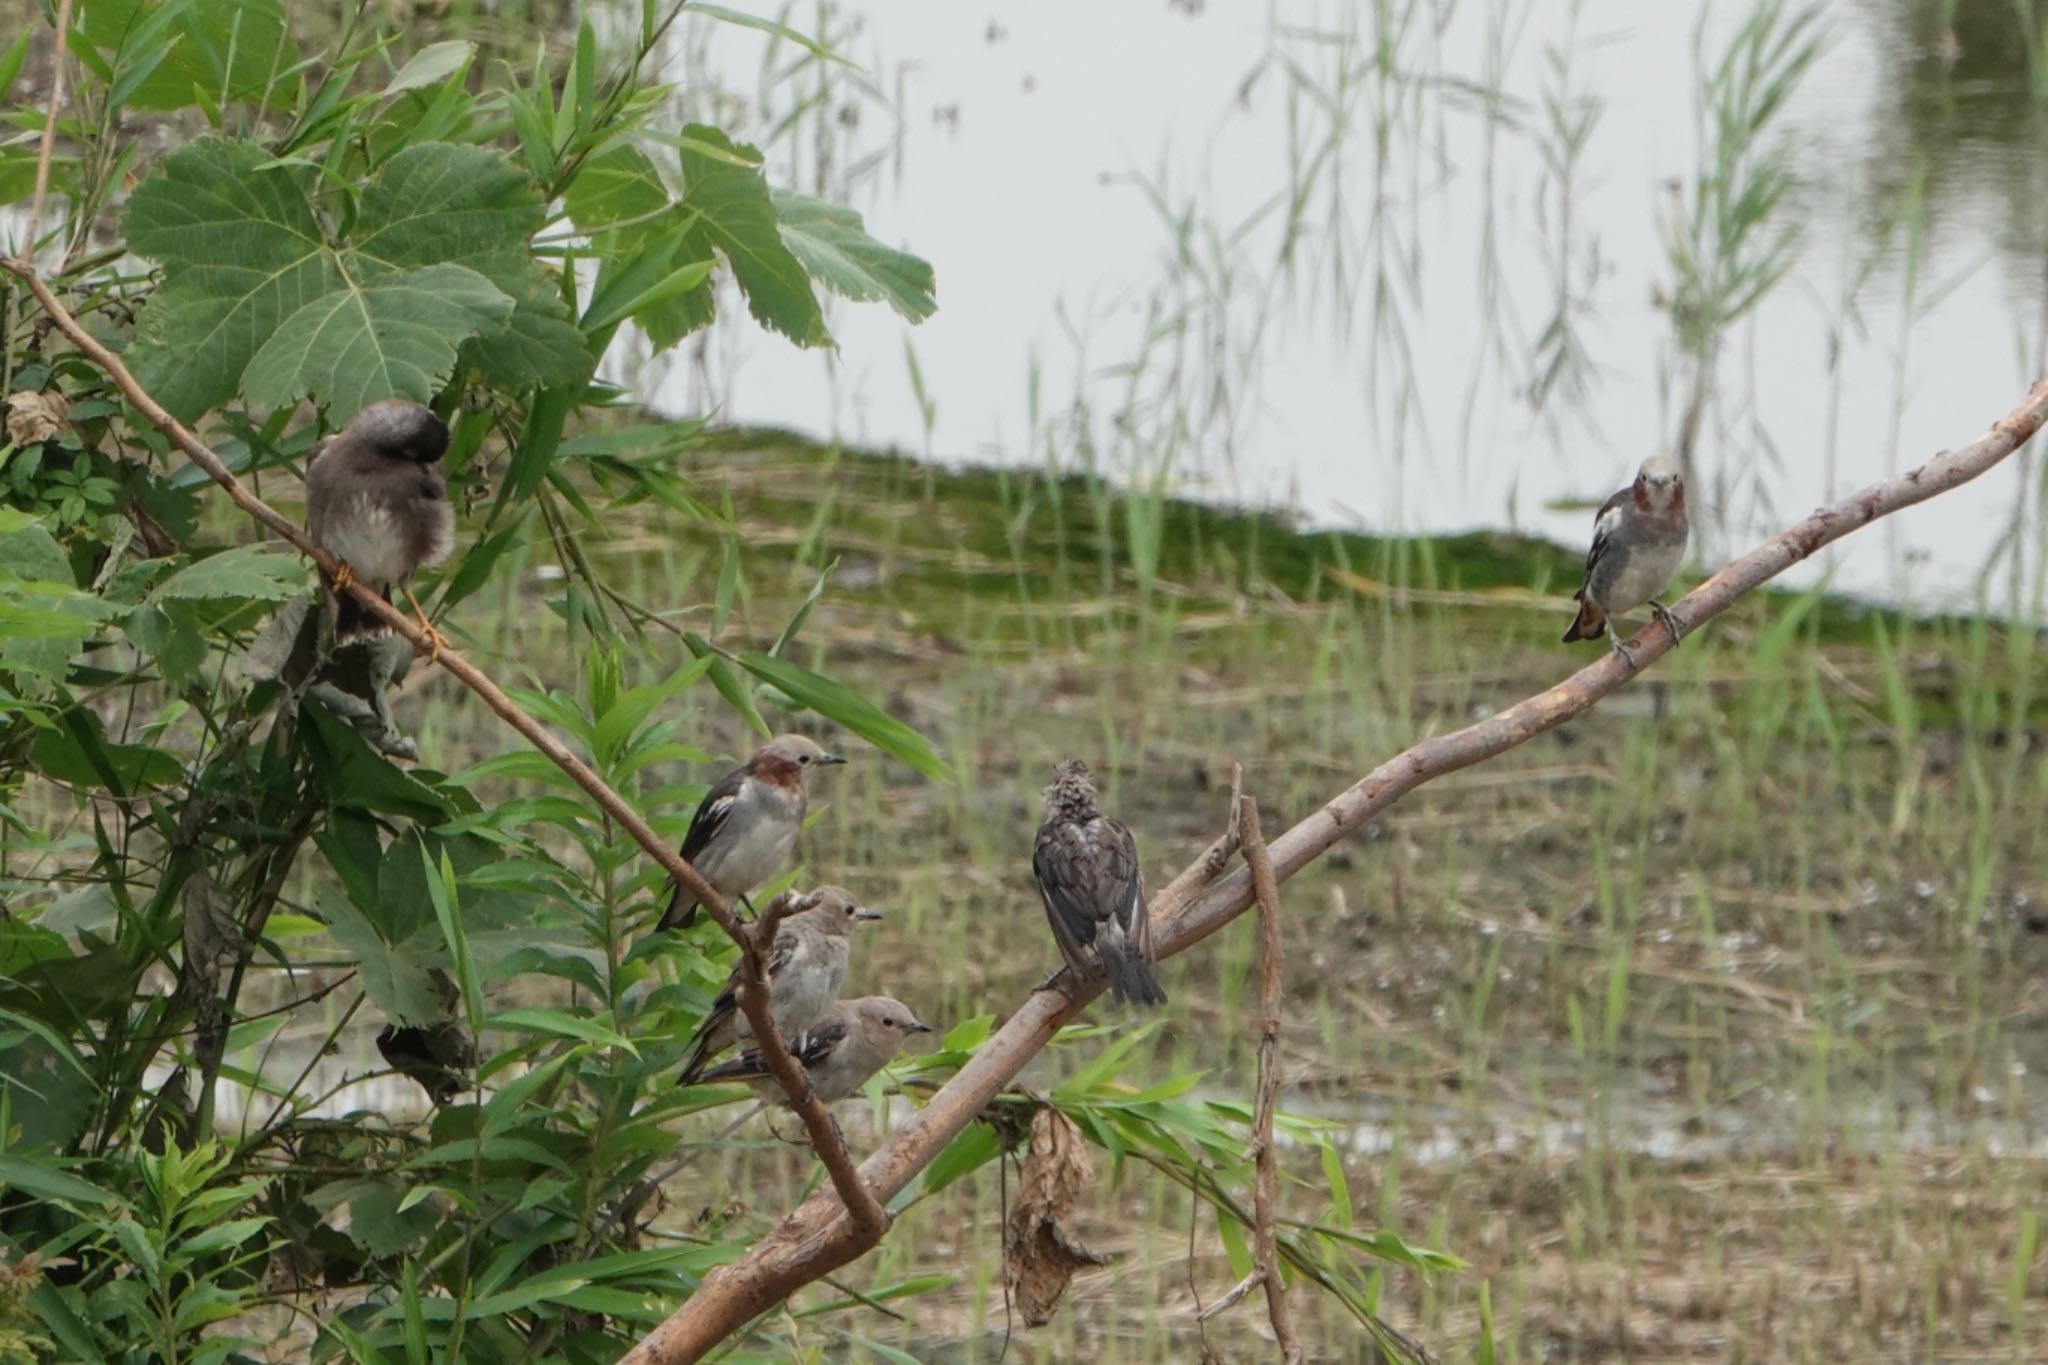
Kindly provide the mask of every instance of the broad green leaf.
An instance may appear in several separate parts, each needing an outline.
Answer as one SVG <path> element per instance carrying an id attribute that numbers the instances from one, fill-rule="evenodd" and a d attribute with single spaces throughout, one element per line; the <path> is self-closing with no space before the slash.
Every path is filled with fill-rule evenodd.
<path id="1" fill-rule="evenodd" d="M 319 901 L 335 943 L 357 962 L 365 990 L 384 1013 L 398 1024 L 425 1025 L 442 1018 L 442 1004 L 429 970 L 447 962 L 438 933 L 415 933 L 399 944 L 386 940 L 363 913 L 338 895 L 326 894 Z"/>
<path id="2" fill-rule="evenodd" d="M 276 0 L 182 0 L 164 4 L 154 0 L 92 0 L 79 6 L 74 27 L 96 51 L 116 60 L 116 70 L 136 51 L 138 39 L 148 40 L 147 21 L 161 15 L 174 40 L 159 61 L 131 83 L 124 100 L 128 110 L 176 110 L 192 103 L 196 89 L 210 101 L 253 102 L 267 97 L 272 108 L 286 108 L 296 97 L 298 79 L 284 76 L 300 66 L 299 51 L 285 23 L 284 7 Z"/>
<path id="3" fill-rule="evenodd" d="M 920 734 L 893 718 L 850 689 L 792 663 L 757 652 L 749 652 L 739 657 L 740 666 L 777 688 L 802 705 L 815 710 L 922 773 L 937 780 L 953 780 L 952 768 Z"/>
<path id="4" fill-rule="evenodd" d="M 691 125 L 684 129 L 681 158 L 684 186 L 680 227 L 690 239 L 706 241 L 727 260 L 756 320 L 803 346 L 830 344 L 820 308 L 804 266 L 782 240 L 768 187 L 759 170 L 760 153 L 749 145 L 732 143 L 720 130 L 703 125 Z"/>
<path id="5" fill-rule="evenodd" d="M 424 141 L 398 152 L 363 186 L 344 237 L 328 237 L 313 202 L 315 170 L 295 161 L 273 161 L 255 145 L 204 137 L 169 158 L 134 192 L 124 224 L 130 248 L 163 264 L 165 280 L 143 311 L 132 356 L 144 380 L 175 413 L 190 418 L 243 392 L 254 402 L 276 405 L 311 396 L 341 422 L 370 400 L 397 394 L 425 401 L 453 370 L 460 344 L 476 339 L 470 358 L 493 377 L 511 385 L 580 382 L 592 368 L 587 342 L 570 323 L 555 280 L 532 257 L 532 239 L 545 214 L 537 192 L 519 168 L 488 148 Z"/>
<path id="6" fill-rule="evenodd" d="M 167 599 L 245 599 L 278 600 L 303 594 L 310 588 L 311 576 L 307 563 L 298 553 L 276 542 L 259 542 L 226 550 L 196 561 L 173 574 L 150 593 L 149 601 L 158 603 Z"/>
<path id="7" fill-rule="evenodd" d="M 330 288 L 336 279 L 333 261 L 307 196 L 304 172 L 289 168 L 260 169 L 268 156 L 257 144 L 200 138 L 167 158 L 132 194 L 122 224 L 129 248 L 164 265 L 167 283 L 146 304 L 127 359 L 143 386 L 176 415 L 189 419 L 234 397 L 250 358 L 284 321 Z"/>
<path id="8" fill-rule="evenodd" d="M 936 310 L 934 271 L 929 263 L 913 255 L 884 245 L 868 235 L 860 213 L 792 192 L 777 190 L 772 197 L 782 239 L 816 282 L 837 294 L 856 301 L 884 301 L 911 323 L 922 322 Z"/>
<path id="9" fill-rule="evenodd" d="M 563 191 L 564 202 L 575 224 L 586 232 L 594 232 L 613 225 L 659 212 L 671 202 L 671 195 L 654 163 L 640 150 L 624 144 L 586 160 Z"/>
<path id="10" fill-rule="evenodd" d="M 426 403 L 453 370 L 458 343 L 510 318 L 514 302 L 482 275 L 464 266 L 441 263 L 399 273 L 360 272 L 337 289 L 295 311 L 256 353 L 243 376 L 246 397 L 258 404 L 281 405 L 309 395 L 326 399 L 331 421 L 342 423 L 373 401 L 397 395 Z"/>
<path id="11" fill-rule="evenodd" d="M 512 313 L 503 325 L 463 342 L 460 355 L 494 382 L 516 391 L 546 386 L 573 384 L 587 378 L 596 365 L 584 332 L 568 320 L 567 311 L 552 283 L 534 283 L 518 297 Z"/>
<path id="12" fill-rule="evenodd" d="M 376 751 L 345 721 L 308 696 L 301 704 L 301 714 L 309 718 L 319 790 L 330 804 L 340 808 L 399 815 L 434 823 L 456 812 L 455 802 Z"/>
<path id="13" fill-rule="evenodd" d="M 507 295 L 520 291 L 536 272 L 529 241 L 544 219 L 544 209 L 526 176 L 506 158 L 485 148 L 429 142 L 408 148 L 388 161 L 364 193 L 353 239 L 353 253 L 393 271 L 439 264 L 461 265 L 482 274 Z"/>
<path id="14" fill-rule="evenodd" d="M 391 1178 L 360 1177 L 332 1182 L 312 1191 L 306 1198 L 313 1207 L 329 1214 L 344 1204 L 348 1207 L 347 1233 L 350 1238 L 373 1256 L 391 1256 L 401 1253 L 432 1232 L 442 1215 L 431 1207 L 400 1208 L 402 1184 Z"/>

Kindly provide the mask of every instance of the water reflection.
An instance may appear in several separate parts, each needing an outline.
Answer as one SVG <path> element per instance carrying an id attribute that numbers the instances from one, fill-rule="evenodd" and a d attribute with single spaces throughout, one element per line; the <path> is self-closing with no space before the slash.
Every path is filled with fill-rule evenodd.
<path id="1" fill-rule="evenodd" d="M 2043 164 L 2038 51 L 2005 1 L 1821 5 L 1824 46 L 1778 99 L 1751 145 L 1734 147 L 1715 81 L 1754 25 L 1781 36 L 1802 12 L 1786 2 L 1694 8 L 1623 0 L 1309 3 L 1251 7 L 1104 6 L 1073 0 L 977 11 L 947 0 L 871 0 L 830 9 L 833 34 L 868 73 L 856 81 L 727 27 L 699 23 L 676 60 L 687 103 L 716 88 L 748 91 L 745 109 L 721 109 L 765 145 L 776 177 L 854 199 L 880 235 L 912 245 L 938 266 L 941 314 L 916 330 L 877 310 L 839 310 L 836 357 L 795 354 L 739 325 L 640 380 L 660 406 L 775 423 L 952 460 L 1098 467 L 1139 486 L 1296 507 L 1310 521 L 1405 532 L 1508 524 L 1573 543 L 1586 535 L 1583 500 L 1605 495 L 1650 448 L 1689 449 L 1722 530 L 1709 554 L 1977 432 L 2022 395 L 2042 351 Z M 2034 615 L 2040 599 L 2029 468 L 2011 467 L 1854 541 L 1829 561 L 1841 586 L 1916 601 L 1968 599 L 1990 567 L 1992 606 Z M 1705 351 L 1684 335 L 1686 213 L 1723 210 L 1708 191 L 1779 155 L 1792 171 L 1753 242 L 1786 241 L 1789 257 Z M 1705 391 L 1689 366 L 1711 359 Z"/>
<path id="2" fill-rule="evenodd" d="M 1924 230 L 1937 251 L 1951 245 L 1970 252 L 1994 245 L 2012 277 L 2037 290 L 2048 248 L 2048 87 L 2043 86 L 2044 37 L 2048 37 L 2048 6 L 2030 20 L 2014 0 L 1901 0 L 1871 12 L 1881 66 L 1865 164 L 1872 193 L 1865 207 L 1867 231 L 1887 233 L 1900 205 L 1918 200 L 1926 205 Z"/>

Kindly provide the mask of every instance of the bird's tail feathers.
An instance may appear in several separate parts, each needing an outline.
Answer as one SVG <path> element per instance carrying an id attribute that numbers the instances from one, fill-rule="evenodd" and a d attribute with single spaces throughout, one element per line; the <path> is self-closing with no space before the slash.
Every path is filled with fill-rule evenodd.
<path id="1" fill-rule="evenodd" d="M 1604 613 L 1589 600 L 1582 599 L 1578 614 L 1562 638 L 1564 644 L 1600 638 L 1604 630 L 1606 621 Z"/>
<path id="2" fill-rule="evenodd" d="M 686 899 L 683 889 L 679 887 L 673 891 L 670 901 L 657 925 L 657 932 L 688 928 L 695 923 L 699 907 L 696 901 Z"/>
<path id="3" fill-rule="evenodd" d="M 373 637 L 386 632 L 388 628 L 371 614 L 350 592 L 337 593 L 334 638 L 337 644 Z M 388 589 L 384 598 L 390 601 Z"/>
<path id="4" fill-rule="evenodd" d="M 713 1045 L 714 1039 L 713 1030 L 705 1029 L 695 1039 L 693 1048 L 677 1081 L 678 1087 L 689 1087 L 699 1083 L 709 1066 L 713 1053 L 717 1050 Z"/>
<path id="5" fill-rule="evenodd" d="M 1163 1005 L 1168 1000 L 1152 965 L 1134 944 L 1130 943 L 1113 922 L 1106 922 L 1098 930 L 1095 945 L 1111 995 L 1118 1003 L 1147 1007 Z"/>

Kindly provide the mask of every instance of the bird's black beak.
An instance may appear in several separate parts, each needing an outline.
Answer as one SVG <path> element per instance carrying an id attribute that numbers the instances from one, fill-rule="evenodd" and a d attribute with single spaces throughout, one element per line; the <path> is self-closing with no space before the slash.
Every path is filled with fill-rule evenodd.
<path id="1" fill-rule="evenodd" d="M 816 761 L 821 765 L 840 765 L 845 764 L 849 761 L 843 756 L 829 752 L 821 754 Z"/>
<path id="2" fill-rule="evenodd" d="M 909 1031 L 919 1033 L 929 1033 L 934 1032 L 933 1026 L 913 1018 L 909 1026 Z"/>
<path id="3" fill-rule="evenodd" d="M 853 911 L 853 918 L 858 921 L 878 921 L 884 918 L 882 912 L 857 905 Z"/>

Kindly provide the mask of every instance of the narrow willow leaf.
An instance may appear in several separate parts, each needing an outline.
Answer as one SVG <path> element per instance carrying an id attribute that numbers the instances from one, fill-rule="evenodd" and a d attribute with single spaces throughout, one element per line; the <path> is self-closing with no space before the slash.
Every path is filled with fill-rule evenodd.
<path id="1" fill-rule="evenodd" d="M 847 687 L 787 661 L 752 651 L 740 657 L 741 666 L 802 704 L 837 723 L 929 777 L 949 782 L 955 775 L 951 766 L 918 732 L 891 717 Z"/>

